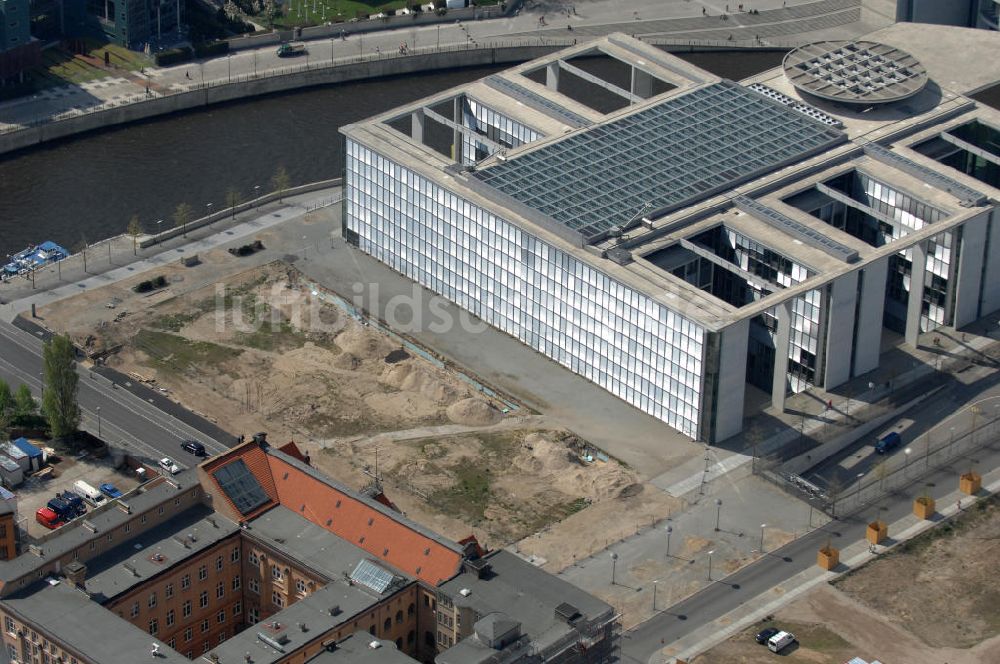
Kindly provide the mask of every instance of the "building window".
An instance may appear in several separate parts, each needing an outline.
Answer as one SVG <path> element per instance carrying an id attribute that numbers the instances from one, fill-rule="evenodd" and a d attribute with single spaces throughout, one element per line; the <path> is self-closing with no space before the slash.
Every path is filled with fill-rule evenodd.
<path id="1" fill-rule="evenodd" d="M 386 618 L 384 622 L 384 632 L 388 632 L 391 628 L 392 624 L 391 618 Z"/>
<path id="2" fill-rule="evenodd" d="M 412 617 L 415 613 L 415 605 L 414 603 L 410 603 L 407 610 L 407 615 L 408 617 Z"/>
<path id="3" fill-rule="evenodd" d="M 240 560 L 240 550 L 238 546 L 232 549 L 231 554 L 231 562 L 236 562 Z"/>
<path id="4" fill-rule="evenodd" d="M 218 556 L 216 562 L 216 567 L 217 571 L 221 571 L 223 568 L 223 558 L 222 556 Z"/>
<path id="5" fill-rule="evenodd" d="M 226 630 L 224 630 L 219 634 L 218 639 L 218 645 L 222 645 L 226 640 L 227 638 L 227 634 Z"/>
<path id="6" fill-rule="evenodd" d="M 186 643 L 192 642 L 193 637 L 193 629 L 190 627 L 185 628 L 183 635 L 184 641 Z"/>
<path id="7" fill-rule="evenodd" d="M 296 589 L 298 593 L 302 594 L 306 594 L 306 584 L 305 580 L 301 579 L 296 579 Z"/>
<path id="8" fill-rule="evenodd" d="M 190 616 L 192 611 L 192 604 L 191 600 L 185 600 L 182 605 L 182 617 L 186 618 Z"/>
<path id="9" fill-rule="evenodd" d="M 249 561 L 251 565 L 259 565 L 259 560 L 258 555 L 256 550 L 251 550 L 249 554 Z"/>
<path id="10" fill-rule="evenodd" d="M 258 595 L 260 591 L 259 586 L 259 582 L 256 578 L 251 578 L 248 582 L 248 587 L 250 591 Z"/>
<path id="11" fill-rule="evenodd" d="M 408 632 L 407 639 L 407 644 L 413 644 L 415 641 L 415 630 L 411 630 Z"/>
<path id="12" fill-rule="evenodd" d="M 173 609 L 169 609 L 166 615 L 166 625 L 169 627 L 174 625 L 175 619 L 175 613 Z"/>
<path id="13" fill-rule="evenodd" d="M 181 588 L 186 589 L 190 587 L 190 582 L 191 582 L 189 574 L 184 574 L 181 579 Z"/>
<path id="14" fill-rule="evenodd" d="M 139 615 L 139 602 L 135 601 L 137 602 L 134 602 L 131 608 L 130 615 L 133 619 Z"/>
<path id="15" fill-rule="evenodd" d="M 232 613 L 234 616 L 242 614 L 242 605 L 241 601 L 235 601 L 232 607 Z"/>
<path id="16" fill-rule="evenodd" d="M 435 639 L 434 632 L 427 630 L 429 631 L 425 631 L 425 645 L 432 647 L 435 645 Z"/>
<path id="17" fill-rule="evenodd" d="M 251 625 L 256 624 L 259 620 L 259 607 L 252 607 L 248 609 L 248 624 Z"/>
<path id="18" fill-rule="evenodd" d="M 217 599 L 221 599 L 225 593 L 225 584 L 223 581 L 219 581 L 217 585 L 216 591 L 216 595 Z"/>
<path id="19" fill-rule="evenodd" d="M 16 635 L 16 624 L 9 616 L 5 616 L 4 621 L 5 631 L 12 635 Z"/>
<path id="20" fill-rule="evenodd" d="M 202 620 L 200 627 L 201 634 L 207 633 L 210 629 L 210 622 L 207 618 Z"/>
<path id="21" fill-rule="evenodd" d="M 225 609 L 223 609 L 218 612 L 217 617 L 217 622 L 221 624 L 225 622 L 226 618 L 226 613 Z"/>
<path id="22" fill-rule="evenodd" d="M 167 583 L 164 588 L 165 598 L 168 599 L 173 596 L 173 583 Z"/>
<path id="23" fill-rule="evenodd" d="M 404 618 L 402 610 L 397 610 L 395 620 L 396 624 L 400 624 L 402 623 Z"/>
<path id="24" fill-rule="evenodd" d="M 272 593 L 272 604 L 278 608 L 284 607 L 284 599 L 280 592 L 275 589 Z"/>
<path id="25" fill-rule="evenodd" d="M 141 524 L 145 524 L 147 521 L 147 516 L 146 514 L 142 514 L 140 517 L 140 522 Z"/>
<path id="26" fill-rule="evenodd" d="M 157 598 L 155 590 L 154 592 L 150 593 L 148 600 L 148 607 L 151 608 L 155 607 L 157 604 Z"/>
<path id="27" fill-rule="evenodd" d="M 207 578 L 207 566 L 201 564 L 198 571 L 198 579 L 203 580 Z"/>
<path id="28" fill-rule="evenodd" d="M 275 580 L 282 580 L 282 573 L 279 567 L 273 564 L 271 568 L 272 574 L 272 578 Z"/>
<path id="29" fill-rule="evenodd" d="M 199 608 L 206 608 L 209 602 L 208 591 L 201 591 L 199 598 Z"/>
<path id="30" fill-rule="evenodd" d="M 232 588 L 235 592 L 241 588 L 241 575 L 235 575 L 232 580 Z"/>
<path id="31" fill-rule="evenodd" d="M 176 645 L 176 638 L 172 638 L 167 641 L 168 648 L 169 646 L 171 649 L 175 649 Z M 73 660 L 74 664 L 75 664 L 75 660 Z"/>
<path id="32" fill-rule="evenodd" d="M 124 526 L 124 532 L 128 534 L 131 530 L 131 522 L 127 522 Z"/>
<path id="33" fill-rule="evenodd" d="M 203 647 L 202 654 L 207 653 L 211 648 L 210 642 L 206 640 L 206 641 L 203 642 Z"/>
<path id="34" fill-rule="evenodd" d="M 151 618 L 149 621 L 148 630 L 150 634 L 155 636 L 158 632 L 158 622 L 156 618 Z"/>

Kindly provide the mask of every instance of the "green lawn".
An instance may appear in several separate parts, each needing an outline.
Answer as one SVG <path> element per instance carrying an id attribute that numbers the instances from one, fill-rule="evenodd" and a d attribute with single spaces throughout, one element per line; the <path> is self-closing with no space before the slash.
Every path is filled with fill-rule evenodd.
<path id="1" fill-rule="evenodd" d="M 192 369 L 199 371 L 218 371 L 220 366 L 226 362 L 239 356 L 243 351 L 212 343 L 201 341 L 192 341 L 180 336 L 164 332 L 142 329 L 137 335 L 134 342 L 136 348 L 145 352 L 150 358 L 150 363 L 154 368 L 176 374 L 182 374 Z"/>
<path id="2" fill-rule="evenodd" d="M 137 71 L 144 67 L 150 67 L 153 63 L 152 59 L 142 53 L 133 51 L 117 45 L 104 43 L 88 39 L 86 43 L 87 55 L 103 61 L 105 52 L 109 52 L 109 64 L 114 68 Z"/>
<path id="3" fill-rule="evenodd" d="M 364 20 L 365 16 L 389 9 L 399 9 L 408 5 L 407 0 L 390 0 L 386 2 L 363 2 L 354 0 L 290 0 L 286 3 L 284 14 L 273 21 L 276 27 L 291 27 L 317 25 L 328 22 L 344 22 L 356 17 Z M 258 16 L 252 20 L 267 25 L 267 17 Z"/>

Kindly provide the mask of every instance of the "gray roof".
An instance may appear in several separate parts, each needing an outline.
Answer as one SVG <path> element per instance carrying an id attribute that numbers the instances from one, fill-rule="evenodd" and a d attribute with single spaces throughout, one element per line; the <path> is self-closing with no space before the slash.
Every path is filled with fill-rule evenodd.
<path id="1" fill-rule="evenodd" d="M 168 571 L 182 561 L 198 554 L 239 531 L 239 525 L 202 504 L 198 504 L 158 526 L 129 538 L 127 542 L 87 561 L 87 575 L 85 586 L 95 601 L 102 603 L 119 595 L 163 572 Z"/>
<path id="2" fill-rule="evenodd" d="M 77 519 L 46 536 L 38 545 L 43 553 L 42 557 L 28 552 L 12 560 L 0 561 L 0 579 L 5 583 L 4 592 L 12 592 L 17 589 L 10 584 L 46 565 L 50 565 L 52 561 L 86 545 L 90 540 L 105 536 L 108 531 L 117 528 L 138 514 L 151 510 L 175 497 L 183 491 L 199 486 L 196 471 L 190 468 L 151 488 L 146 483 L 122 497 L 133 513 L 128 514 L 118 507 L 120 500 L 109 500 L 107 505 L 89 512 L 85 519 Z M 96 527 L 96 533 L 82 526 L 85 520 Z"/>
<path id="3" fill-rule="evenodd" d="M 843 133 L 729 81 L 722 81 L 671 97 L 660 103 L 609 122 L 591 127 L 475 172 L 474 176 L 499 191 L 592 240 L 605 236 L 613 227 L 637 223 L 642 213 L 658 216 L 804 158 L 846 139 Z"/>
<path id="4" fill-rule="evenodd" d="M 216 654 L 223 664 L 243 662 L 245 653 L 250 652 L 254 664 L 270 664 L 280 661 L 290 653 L 319 638 L 325 633 L 350 620 L 377 604 L 381 599 L 357 586 L 350 586 L 340 581 L 334 581 L 263 621 L 249 627 L 212 650 L 207 655 Z M 283 650 L 281 652 L 261 639 L 262 634 Z M 332 607 L 339 607 L 339 613 L 332 615 Z M 284 644 L 279 642 L 287 638 Z"/>
<path id="5" fill-rule="evenodd" d="M 393 642 L 376 638 L 364 631 L 359 631 L 336 643 L 333 647 L 318 654 L 306 661 L 306 664 L 415 664 L 416 660 L 396 648 Z M 379 647 L 371 647 L 374 642 Z"/>
<path id="6" fill-rule="evenodd" d="M 528 635 L 534 645 L 543 648 L 569 633 L 572 628 L 556 615 L 556 608 L 567 603 L 575 607 L 586 621 L 609 619 L 615 614 L 613 608 L 605 602 L 581 589 L 529 563 L 512 553 L 502 550 L 487 555 L 486 560 L 491 566 L 491 572 L 480 579 L 476 573 L 465 571 L 438 588 L 450 597 L 456 606 L 470 608 L 483 618 L 496 611 L 511 616 L 521 623 L 522 631 Z M 463 589 L 470 591 L 466 595 L 461 594 Z"/>
<path id="7" fill-rule="evenodd" d="M 6 598 L 0 604 L 50 639 L 65 646 L 77 655 L 101 664 L 134 664 L 140 661 L 149 661 L 152 644 L 156 643 L 162 656 L 155 661 L 161 664 L 189 664 L 189 660 L 147 633 L 94 603 L 87 595 L 65 583 L 50 585 L 43 581 L 41 587 L 34 587 L 22 596 Z"/>
<path id="8" fill-rule="evenodd" d="M 374 560 L 370 553 L 346 540 L 309 521 L 296 512 L 279 504 L 248 523 L 244 536 L 269 545 L 291 557 L 329 579 L 341 579 L 351 575 L 361 560 L 369 560 L 397 576 L 411 579 L 384 561 Z M 394 592 L 397 586 L 390 586 L 389 593 Z"/>

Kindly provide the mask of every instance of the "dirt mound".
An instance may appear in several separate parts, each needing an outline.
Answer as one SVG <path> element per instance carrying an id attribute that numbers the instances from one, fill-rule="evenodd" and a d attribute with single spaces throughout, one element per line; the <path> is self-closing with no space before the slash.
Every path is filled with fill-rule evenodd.
<path id="1" fill-rule="evenodd" d="M 383 336 L 363 326 L 350 326 L 334 338 L 336 345 L 345 352 L 350 353 L 363 360 L 376 359 L 381 359 L 394 349 L 393 345 Z"/>
<path id="2" fill-rule="evenodd" d="M 471 397 L 457 402 L 448 407 L 447 412 L 448 418 L 455 423 L 468 426 L 486 426 L 498 422 L 502 415 L 491 405 L 482 399 Z"/>
<path id="3" fill-rule="evenodd" d="M 343 352 L 336 356 L 331 363 L 334 368 L 351 371 L 357 370 L 361 363 L 361 359 L 349 352 Z"/>
<path id="4" fill-rule="evenodd" d="M 573 437 L 560 439 L 538 433 L 533 433 L 526 436 L 520 452 L 512 459 L 512 466 L 525 474 L 542 478 L 553 488 L 572 496 L 583 495 L 595 501 L 621 495 L 634 482 L 634 477 L 622 468 L 605 464 L 587 464 L 581 461 L 577 451 L 573 447 Z"/>
<path id="5" fill-rule="evenodd" d="M 464 394 L 439 378 L 433 371 L 421 366 L 408 362 L 388 366 L 383 372 L 380 381 L 389 386 L 405 391 L 418 393 L 427 398 L 440 403 L 452 402 Z M 491 420 L 487 423 L 492 424 L 495 420 Z"/>
<path id="6" fill-rule="evenodd" d="M 285 351 L 276 358 L 273 365 L 274 371 L 282 371 L 290 373 L 302 373 L 303 369 L 309 367 L 319 370 L 331 363 L 336 364 L 340 354 L 333 353 L 323 348 L 317 346 L 312 342 L 305 342 L 301 348 Z"/>

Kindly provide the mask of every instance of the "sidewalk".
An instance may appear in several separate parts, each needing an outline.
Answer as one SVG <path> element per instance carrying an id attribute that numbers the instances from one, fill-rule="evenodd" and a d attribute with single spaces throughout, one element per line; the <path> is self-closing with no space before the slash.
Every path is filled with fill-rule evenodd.
<path id="1" fill-rule="evenodd" d="M 871 552 L 867 541 L 861 540 L 842 548 L 840 552 L 841 563 L 838 570 L 827 572 L 815 565 L 777 585 L 768 594 L 777 598 L 769 600 L 761 595 L 700 627 L 672 644 L 650 659 L 650 664 L 672 664 L 679 659 L 687 661 L 718 644 L 808 592 L 820 584 L 829 582 L 844 573 L 890 550 L 890 547 L 878 546 Z M 983 475 L 983 490 L 978 497 L 970 497 L 955 489 L 937 498 L 940 516 L 946 520 L 959 512 L 958 501 L 962 500 L 962 509 L 969 509 L 986 494 L 993 494 L 1000 490 L 1000 468 Z M 890 541 L 894 547 L 940 524 L 940 520 L 922 520 L 910 514 L 889 524 Z"/>

